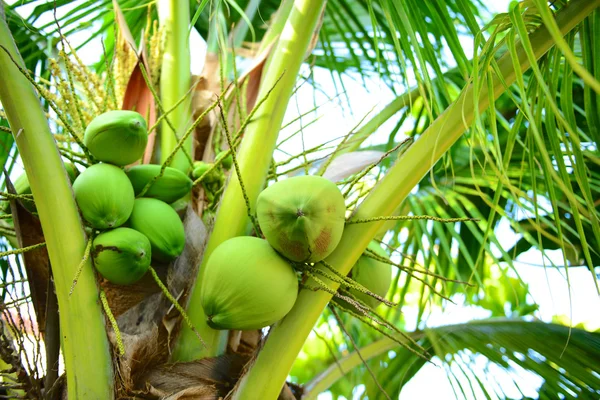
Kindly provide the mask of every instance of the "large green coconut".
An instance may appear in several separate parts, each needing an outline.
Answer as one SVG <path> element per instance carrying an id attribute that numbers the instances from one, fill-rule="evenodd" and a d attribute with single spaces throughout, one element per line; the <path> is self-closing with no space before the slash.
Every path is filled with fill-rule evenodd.
<path id="1" fill-rule="evenodd" d="M 73 189 L 77 203 L 84 219 L 93 227 L 100 230 L 118 227 L 127 221 L 132 211 L 135 198 L 133 188 L 127 176 L 123 170 L 113 165 L 101 163 L 93 165 L 82 172 L 73 184 Z"/>
<path id="2" fill-rule="evenodd" d="M 100 161 L 117 165 L 124 166 L 135 162 L 141 158 L 145 150 L 148 138 L 147 125 L 145 120 L 142 115 L 134 111 L 122 110 L 113 110 L 102 114 L 93 119 L 86 129 L 84 136 L 84 143 L 92 155 Z"/>
<path id="3" fill-rule="evenodd" d="M 142 233 L 149 239 L 151 246 L 153 259 L 163 262 L 167 262 L 171 261 L 180 255 L 184 249 L 185 241 L 185 234 L 183 224 L 176 211 L 165 202 L 151 198 L 139 198 L 135 200 L 131 216 L 128 222 L 130 227 Z"/>
<path id="4" fill-rule="evenodd" d="M 201 303 L 207 317 L 207 324 L 215 329 L 226 329 L 245 330 L 258 329 L 271 325 L 284 317 L 291 309 L 296 300 L 298 289 L 298 281 L 293 269 L 265 240 L 253 237 L 237 237 L 225 241 L 214 250 L 205 266 L 201 291 Z"/>
<path id="5" fill-rule="evenodd" d="M 299 262 L 317 262 L 325 258 L 333 251 L 340 241 L 343 232 L 345 221 L 345 201 L 340 191 L 334 183 L 320 176 L 301 176 L 287 179 L 276 183 L 263 190 L 258 197 L 257 204 L 257 215 L 261 230 L 265 237 L 272 246 L 288 259 Z"/>
<path id="6" fill-rule="evenodd" d="M 136 282 L 143 277 L 149 268 L 151 259 L 151 248 L 150 243 L 147 237 L 138 231 L 129 228 L 122 227 L 105 232 L 99 235 L 94 239 L 91 252 L 94 265 L 101 275 L 109 281 L 116 284 L 125 285 L 131 284 Z"/>

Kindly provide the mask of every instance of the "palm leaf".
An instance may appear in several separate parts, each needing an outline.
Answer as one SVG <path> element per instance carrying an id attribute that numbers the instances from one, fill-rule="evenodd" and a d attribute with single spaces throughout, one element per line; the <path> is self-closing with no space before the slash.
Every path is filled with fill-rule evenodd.
<path id="1" fill-rule="evenodd" d="M 455 390 L 466 397 L 478 395 L 473 388 L 473 384 L 488 398 L 511 398 L 519 385 L 527 385 L 520 376 L 527 370 L 530 382 L 537 382 L 534 375 L 544 383 L 535 388 L 544 398 L 596 398 L 600 393 L 600 377 L 597 373 L 597 364 L 600 359 L 600 334 L 555 324 L 504 319 L 474 321 L 470 323 L 437 327 L 415 332 L 410 335 L 436 355 L 430 360 L 434 365 L 447 364 L 445 370 L 454 375 Z M 423 366 L 428 365 L 423 359 L 400 347 L 391 340 L 384 338 L 360 349 L 363 358 L 370 359 L 369 364 L 378 377 L 388 395 L 396 399 L 401 393 L 402 389 Z M 305 386 L 307 399 L 316 398 L 317 394 L 331 388 L 332 394 L 342 394 L 331 385 L 354 368 L 364 368 L 358 354 L 354 352 L 340 359 Z M 364 380 L 369 398 L 384 398 L 375 385 Z M 489 368 L 494 368 L 495 374 L 488 373 Z M 500 388 L 501 392 L 495 392 L 493 388 Z"/>

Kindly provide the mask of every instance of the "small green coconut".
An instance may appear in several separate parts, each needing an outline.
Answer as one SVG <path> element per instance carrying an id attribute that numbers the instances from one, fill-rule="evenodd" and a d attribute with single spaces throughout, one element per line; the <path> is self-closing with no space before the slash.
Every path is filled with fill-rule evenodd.
<path id="1" fill-rule="evenodd" d="M 257 201 L 257 216 L 260 227 L 265 237 L 272 246 L 287 258 L 294 261 L 315 263 L 322 260 L 331 254 L 341 239 L 345 223 L 345 204 L 344 197 L 334 183 L 320 176 L 301 176 L 282 180 L 270 186 L 261 192 Z"/>
<path id="2" fill-rule="evenodd" d="M 138 231 L 125 227 L 122 227 L 99 234 L 94 240 L 92 246 L 92 255 L 94 266 L 104 278 L 113 283 L 123 285 L 133 284 L 143 277 L 149 268 L 151 259 L 151 246 L 147 237 Z"/>
<path id="3" fill-rule="evenodd" d="M 73 189 L 77 203 L 84 219 L 93 227 L 101 230 L 119 227 L 126 222 L 132 212 L 135 197 L 133 188 L 127 176 L 123 170 L 113 165 L 101 163 L 93 165 L 82 172 L 73 184 Z"/>
<path id="4" fill-rule="evenodd" d="M 203 161 L 195 161 L 194 164 L 194 168 L 192 174 L 193 179 L 197 179 L 204 175 L 209 169 L 213 167 L 214 164 L 210 163 L 207 163 Z M 211 172 L 204 177 L 203 182 L 204 184 L 218 182 L 224 179 L 222 173 L 218 168 L 214 168 Z"/>
<path id="5" fill-rule="evenodd" d="M 223 169 L 228 170 L 232 167 L 233 163 L 233 157 L 231 153 L 227 155 L 226 156 L 227 150 L 225 150 L 220 152 L 216 155 L 215 160 L 221 160 L 222 158 L 221 165 Z"/>
<path id="6" fill-rule="evenodd" d="M 141 158 L 145 150 L 148 138 L 147 125 L 145 120 L 142 115 L 134 111 L 122 110 L 113 110 L 102 114 L 93 119 L 91 123 L 86 128 L 84 136 L 84 143 L 92 155 L 100 161 L 120 166 L 124 166 L 133 163 Z"/>
<path id="7" fill-rule="evenodd" d="M 291 309 L 297 298 L 298 286 L 297 276 L 291 266 L 263 239 L 245 236 L 232 238 L 224 242 L 214 250 L 205 266 L 201 291 L 201 303 L 207 317 L 207 324 L 215 329 L 227 329 L 244 330 L 259 329 L 270 325 L 282 319 Z"/>
<path id="8" fill-rule="evenodd" d="M 135 200 L 133 208 L 128 224 L 132 228 L 142 233 L 149 239 L 151 246 L 153 259 L 163 262 L 170 262 L 179 256 L 183 251 L 185 244 L 185 233 L 183 224 L 176 211 L 168 204 L 162 201 L 151 198 L 139 198 Z"/>
<path id="9" fill-rule="evenodd" d="M 189 193 L 192 187 L 192 182 L 190 178 L 178 169 L 170 167 L 166 167 L 161 177 L 156 180 L 143 196 L 158 199 L 167 203 L 171 203 Z M 140 194 L 144 188 L 152 179 L 160 174 L 161 165 L 151 164 L 146 164 L 142 165 L 138 165 L 128 168 L 126 172 L 132 184 L 136 196 Z"/>
<path id="10" fill-rule="evenodd" d="M 22 195 L 23 194 L 32 194 L 31 189 L 27 175 L 23 172 L 13 183 L 16 194 Z M 76 167 L 71 163 L 64 163 L 64 166 L 71 183 L 75 180 L 79 173 Z M 35 204 L 33 202 L 24 200 L 22 203 L 25 208 L 31 212 L 35 212 L 36 210 Z M 0 211 L 7 213 L 9 212 L 10 204 L 8 201 L 1 202 Z"/>
<path id="11" fill-rule="evenodd" d="M 375 259 L 364 253 L 353 267 L 351 271 L 351 275 L 352 279 L 373 293 L 377 294 L 381 297 L 385 297 L 390 287 L 392 278 L 392 265 Z M 354 289 L 350 289 L 352 295 L 374 310 L 381 302 L 373 297 L 367 294 Z M 367 248 L 379 256 L 387 259 L 388 255 L 381 247 L 377 241 L 372 241 Z"/>

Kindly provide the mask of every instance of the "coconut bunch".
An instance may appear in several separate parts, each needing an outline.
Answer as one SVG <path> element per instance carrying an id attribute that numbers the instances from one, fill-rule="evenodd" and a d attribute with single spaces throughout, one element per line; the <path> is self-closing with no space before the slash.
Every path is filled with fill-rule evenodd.
<path id="1" fill-rule="evenodd" d="M 89 226 L 100 233 L 93 240 L 91 253 L 94 265 L 101 275 L 110 282 L 123 285 L 135 283 L 143 277 L 150 267 L 151 261 L 168 263 L 180 255 L 185 245 L 184 227 L 177 213 L 169 204 L 184 196 L 191 190 L 192 180 L 177 169 L 148 164 L 123 168 L 141 159 L 149 137 L 146 122 L 138 112 L 118 110 L 104 113 L 94 118 L 85 130 L 84 145 L 97 162 L 85 170 L 74 180 L 73 187 L 76 201 L 83 218 Z"/>
<path id="2" fill-rule="evenodd" d="M 247 236 L 233 238 L 224 242 L 214 250 L 205 266 L 201 300 L 208 324 L 215 329 L 229 329 L 242 330 L 259 329 L 273 324 L 285 317 L 295 303 L 298 292 L 298 279 L 293 266 L 318 263 L 331 254 L 340 242 L 345 224 L 345 199 L 336 185 L 329 180 L 319 176 L 300 176 L 277 182 L 261 192 L 257 200 L 257 220 L 265 239 Z M 391 265 L 368 258 L 365 254 L 353 268 L 356 281 L 368 290 L 382 296 L 386 294 L 391 281 Z M 362 292 L 351 290 L 351 294 L 370 307 L 378 305 L 380 301 Z M 385 256 L 385 252 L 375 243 L 378 248 L 372 247 L 376 254 Z"/>
<path id="3" fill-rule="evenodd" d="M 260 329 L 273 324 L 285 317 L 295 303 L 298 292 L 298 277 L 294 267 L 321 262 L 335 250 L 343 234 L 346 210 L 344 197 L 334 182 L 319 176 L 300 176 L 277 182 L 261 192 L 257 201 L 257 221 L 264 238 L 247 236 L 233 238 L 224 242 L 214 250 L 205 266 L 201 300 L 207 319 L 207 324 L 215 329 L 242 330 Z M 147 126 L 143 117 L 138 112 L 118 110 L 101 114 L 88 125 L 84 137 L 84 145 L 97 162 L 82 172 L 73 182 L 75 197 L 83 219 L 98 233 L 93 240 L 91 253 L 95 267 L 104 278 L 115 284 L 128 285 L 137 282 L 146 274 L 152 262 L 169 263 L 181 254 L 185 244 L 184 226 L 172 205 L 192 190 L 193 181 L 176 168 L 147 164 L 125 167 L 141 159 L 148 140 Z M 384 296 L 390 284 L 390 265 L 363 255 L 350 273 L 357 284 L 380 296 Z M 380 301 L 363 292 L 350 289 L 351 295 L 368 307 L 375 308 Z M 196 180 L 212 169 L 209 163 L 196 162 L 192 174 Z M 202 183 L 223 185 L 222 177 L 216 174 Z M 231 155 L 218 154 L 227 170 L 231 166 Z M 371 244 L 376 256 L 386 256 L 380 246 Z"/>

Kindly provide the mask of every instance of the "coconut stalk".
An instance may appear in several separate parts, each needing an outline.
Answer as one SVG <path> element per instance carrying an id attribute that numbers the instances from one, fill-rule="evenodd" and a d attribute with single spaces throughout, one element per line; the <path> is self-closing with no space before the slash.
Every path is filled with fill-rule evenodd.
<path id="1" fill-rule="evenodd" d="M 257 111 L 252 122 L 247 129 L 240 149 L 236 158 L 242 175 L 242 179 L 251 210 L 255 210 L 255 203 L 259 192 L 263 189 L 278 135 L 288 103 L 293 91 L 298 73 L 318 21 L 325 0 L 295 0 L 293 8 L 271 55 L 268 69 L 264 71 L 258 98 L 266 100 Z M 206 323 L 206 318 L 200 302 L 201 295 L 200 290 L 205 263 L 212 252 L 220 244 L 230 238 L 248 234 L 250 226 L 247 208 L 242 192 L 237 173 L 231 177 L 223 196 L 216 218 L 215 226 L 207 244 L 197 278 L 189 299 L 188 314 L 194 324 L 209 347 L 204 350 L 193 332 L 187 326 L 183 327 L 175 345 L 172 357 L 174 361 L 188 361 L 218 354 L 223 348 L 226 342 L 226 335 L 212 329 Z"/>
<path id="2" fill-rule="evenodd" d="M 265 33 L 262 40 L 258 50 L 256 54 L 260 54 L 268 48 L 278 37 L 282 32 L 288 20 L 291 11 L 294 4 L 294 0 L 283 0 L 280 5 L 271 24 Z"/>
<path id="3" fill-rule="evenodd" d="M 430 169 L 461 136 L 473 122 L 477 114 L 475 110 L 482 112 L 490 106 L 491 98 L 496 99 L 516 80 L 516 76 L 529 69 L 530 62 L 522 43 L 518 41 L 515 51 L 518 58 L 514 61 L 509 51 L 496 62 L 499 75 L 492 75 L 493 80 L 489 85 L 484 81 L 480 86 L 480 92 L 476 94 L 472 84 L 463 89 L 457 100 L 440 115 L 389 171 L 359 207 L 351 219 L 360 219 L 391 214 L 403 201 Z M 297 356 L 310 332 L 332 295 L 327 292 L 302 289 L 293 308 L 287 316 L 271 329 L 267 340 L 247 374 L 242 377 L 232 399 L 276 399 Z M 325 260 L 343 275 L 347 274 L 385 221 L 378 221 L 364 224 L 347 225 L 341 240 L 335 251 Z M 564 36 L 600 5 L 600 0 L 574 0 L 556 14 L 556 24 Z M 541 27 L 528 36 L 535 58 L 538 59 L 554 45 L 553 38 L 545 27 Z M 337 291 L 338 283 L 328 281 L 330 288 Z M 308 281 L 306 286 L 317 286 L 315 282 Z"/>
<path id="4" fill-rule="evenodd" d="M 105 330 L 104 317 L 98 300 L 99 294 L 91 262 L 86 262 L 74 292 L 69 297 L 69 291 L 86 248 L 86 237 L 66 172 L 43 109 L 32 85 L 14 64 L 11 57 L 24 69 L 24 63 L 17 49 L 4 18 L 0 17 L 0 99 L 4 108 L 27 174 L 41 223 L 52 268 L 60 313 L 60 323 L 62 338 L 62 348 L 67 376 L 68 397 L 74 399 L 110 399 L 114 398 L 112 362 L 109 343 Z"/>
<path id="5" fill-rule="evenodd" d="M 336 152 L 335 156 L 338 157 L 343 154 L 358 150 L 363 142 L 367 139 L 379 128 L 392 117 L 398 113 L 401 110 L 413 104 L 421 95 L 420 90 L 416 88 L 397 97 L 389 103 L 368 121 L 351 136 L 348 141 L 348 144 Z"/>
<path id="6" fill-rule="evenodd" d="M 181 0 L 158 0 L 157 5 L 158 14 L 161 27 L 165 30 L 165 44 L 161 67 L 160 90 L 161 101 L 163 110 L 170 110 L 189 90 L 191 82 L 190 59 L 188 33 L 190 18 L 189 1 Z M 187 99 L 168 115 L 169 123 L 165 120 L 161 124 L 161 162 L 165 162 L 177 144 L 180 137 L 184 134 L 186 127 L 191 121 L 190 99 Z M 188 154 L 192 154 L 192 135 L 186 139 L 182 149 L 177 151 L 170 166 L 187 173 L 191 167 L 190 161 L 185 154 L 183 148 Z M 176 136 L 173 130 L 171 124 L 176 130 Z"/>

